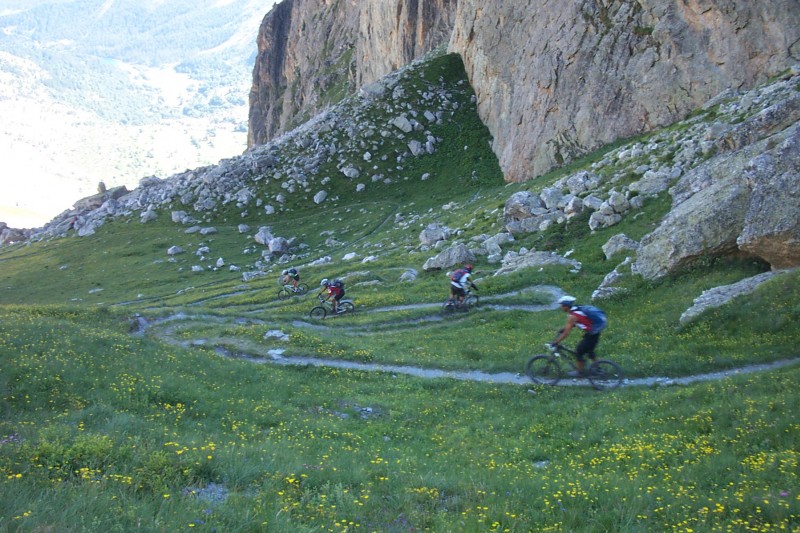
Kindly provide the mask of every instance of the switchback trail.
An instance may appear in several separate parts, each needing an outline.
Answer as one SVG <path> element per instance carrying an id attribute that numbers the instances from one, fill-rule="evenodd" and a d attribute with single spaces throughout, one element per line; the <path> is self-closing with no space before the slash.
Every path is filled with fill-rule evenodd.
<path id="1" fill-rule="evenodd" d="M 445 378 L 466 381 L 503 384 L 524 385 L 532 385 L 531 380 L 521 373 L 504 372 L 500 373 L 490 373 L 472 370 L 462 371 L 454 371 L 399 365 L 388 365 L 324 359 L 309 357 L 282 357 L 282 350 L 269 350 L 266 358 L 240 353 L 235 353 L 218 347 L 216 352 L 223 356 L 241 358 L 257 363 L 287 366 L 311 366 L 355 370 L 369 372 L 381 372 L 407 375 L 428 379 Z M 800 363 L 800 357 L 763 364 L 755 364 L 733 369 L 676 378 L 666 377 L 655 377 L 624 379 L 622 386 L 662 386 L 685 385 L 699 382 L 719 380 L 731 376 L 778 369 Z M 586 379 L 564 379 L 557 386 L 591 386 Z"/>
<path id="2" fill-rule="evenodd" d="M 477 382 L 532 386 L 532 382 L 522 373 L 507 372 L 493 373 L 476 370 L 448 370 L 405 365 L 370 363 L 312 357 L 300 355 L 284 356 L 285 350 L 268 348 L 252 341 L 230 336 L 211 338 L 187 338 L 185 332 L 181 333 L 181 323 L 198 321 L 221 324 L 230 323 L 256 323 L 269 327 L 269 322 L 249 317 L 222 317 L 203 314 L 191 315 L 178 313 L 150 322 L 142 317 L 137 317 L 136 332 L 141 335 L 150 330 L 156 337 L 171 344 L 187 347 L 213 347 L 220 356 L 246 360 L 258 364 L 270 364 L 282 366 L 310 366 L 407 375 L 425 379 L 451 379 Z M 657 376 L 625 379 L 622 386 L 639 386 L 644 387 L 682 385 L 722 379 L 731 376 L 779 369 L 800 363 L 800 357 L 796 357 L 762 364 L 758 364 L 694 375 L 678 377 Z M 481 307 L 486 307 L 498 310 L 522 310 L 534 312 L 552 310 L 556 304 L 513 305 L 498 303 L 490 304 L 482 303 Z M 437 308 L 442 304 L 430 303 L 371 309 L 371 313 L 404 309 Z M 530 288 L 549 294 L 553 300 L 562 293 L 560 288 L 552 286 L 538 286 Z M 558 386 L 591 386 L 587 380 L 565 378 L 559 382 Z M 299 328 L 326 328 L 330 326 L 295 320 L 292 325 Z M 350 333 L 356 334 L 364 328 L 375 330 L 374 325 L 349 328 L 336 328 L 341 334 L 350 329 Z M 482 301 L 501 301 L 509 296 L 528 291 L 516 291 L 510 294 L 485 297 Z M 441 318 L 438 316 L 412 320 L 416 323 Z"/>
<path id="3" fill-rule="evenodd" d="M 171 326 L 160 330 L 156 336 L 169 343 L 186 347 L 213 347 L 218 355 L 229 358 L 246 360 L 258 364 L 270 364 L 282 366 L 310 366 L 407 375 L 425 379 L 451 379 L 476 382 L 531 386 L 532 382 L 522 373 L 507 372 L 493 373 L 476 370 L 447 370 L 406 365 L 368 363 L 303 356 L 284 356 L 285 349 L 268 349 L 250 341 L 232 337 L 187 340 L 176 333 Z M 719 380 L 732 376 L 779 369 L 800 363 L 800 358 L 792 358 L 761 364 L 756 364 L 725 370 L 679 377 L 656 376 L 640 378 L 626 378 L 623 382 L 622 387 L 640 386 L 640 387 L 686 385 L 699 382 Z M 588 380 L 564 378 L 557 386 L 590 386 Z M 179 315 L 171 318 L 177 321 L 189 317 Z"/>

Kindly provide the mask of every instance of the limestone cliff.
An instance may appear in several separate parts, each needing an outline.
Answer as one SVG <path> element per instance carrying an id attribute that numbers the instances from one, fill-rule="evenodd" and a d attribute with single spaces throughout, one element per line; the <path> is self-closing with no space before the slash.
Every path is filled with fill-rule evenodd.
<path id="1" fill-rule="evenodd" d="M 449 49 L 460 54 L 479 100 L 479 113 L 495 137 L 493 147 L 508 181 L 525 181 L 608 143 L 673 123 L 726 89 L 747 89 L 800 61 L 800 11 L 797 0 L 579 0 L 570 3 L 555 0 L 284 0 L 266 16 L 260 31 L 252 92 L 248 145 L 261 144 L 316 114 L 319 110 L 449 40 Z"/>
<path id="2" fill-rule="evenodd" d="M 362 85 L 367 84 L 403 66 L 449 40 L 455 15 L 456 0 L 284 0 L 269 12 L 262 23 L 257 41 L 258 53 L 253 74 L 253 85 L 250 95 L 248 146 L 263 143 L 311 117 L 328 105 L 336 102 Z"/>
<path id="3" fill-rule="evenodd" d="M 479 112 L 494 136 L 494 146 L 507 181 L 525 181 L 612 141 L 648 131 L 675 122 L 725 89 L 748 88 L 800 61 L 800 11 L 797 0 L 581 0 L 566 2 L 559 0 L 460 0 L 449 50 L 461 54 L 479 100 Z"/>
<path id="4" fill-rule="evenodd" d="M 280 132 L 288 130 L 314 115 L 316 111 L 324 107 L 330 93 L 336 91 L 348 93 L 355 89 L 355 76 L 353 70 L 352 51 L 357 31 L 357 0 L 284 0 L 273 8 L 263 20 L 257 40 L 258 51 L 253 73 L 253 84 L 250 94 L 248 145 L 262 144 Z"/>

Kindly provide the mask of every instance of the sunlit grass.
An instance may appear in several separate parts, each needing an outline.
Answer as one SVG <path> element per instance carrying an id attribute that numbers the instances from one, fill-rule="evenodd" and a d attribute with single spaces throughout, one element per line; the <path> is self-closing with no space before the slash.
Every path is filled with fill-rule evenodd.
<path id="1" fill-rule="evenodd" d="M 536 389 L 536 396 L 519 387 L 439 380 L 427 382 L 404 376 L 306 368 L 286 369 L 220 358 L 212 352 L 179 349 L 128 337 L 116 315 L 53 309 L 36 314 L 4 311 L 0 350 L 3 395 L 0 428 L 0 523 L 4 529 L 33 529 L 54 523 L 63 528 L 153 528 L 160 522 L 175 528 L 212 526 L 226 530 L 284 526 L 294 530 L 387 530 L 400 524 L 418 529 L 483 531 L 572 530 L 576 531 L 611 530 L 792 530 L 798 517 L 798 427 L 794 414 L 798 370 L 746 376 L 686 388 L 626 389 L 602 396 L 587 389 Z"/>

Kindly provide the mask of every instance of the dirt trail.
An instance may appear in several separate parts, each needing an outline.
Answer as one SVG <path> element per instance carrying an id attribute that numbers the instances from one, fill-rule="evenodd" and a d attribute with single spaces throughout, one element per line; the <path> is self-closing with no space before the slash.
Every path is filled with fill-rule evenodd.
<path id="1" fill-rule="evenodd" d="M 401 365 L 367 363 L 302 356 L 285 357 L 283 349 L 269 349 L 256 343 L 233 337 L 222 337 L 211 339 L 198 338 L 187 340 L 179 331 L 181 322 L 256 323 L 270 327 L 268 323 L 262 320 L 240 317 L 216 317 L 208 315 L 190 315 L 180 313 L 150 322 L 141 317 L 137 318 L 136 334 L 143 334 L 147 331 L 154 331 L 156 336 L 169 343 L 185 347 L 200 346 L 212 346 L 220 356 L 247 360 L 257 364 L 271 364 L 285 366 L 311 366 L 408 375 L 425 379 L 452 379 L 477 382 L 531 386 L 531 382 L 524 374 L 511 372 L 491 373 L 475 370 L 447 370 Z M 723 379 L 730 376 L 779 369 L 800 363 L 800 357 L 763 364 L 755 364 L 737 368 L 689 376 L 677 377 L 658 376 L 642 378 L 625 379 L 622 386 L 661 386 L 684 385 L 700 382 Z M 520 291 L 506 295 L 498 295 L 481 299 L 481 306 L 499 310 L 522 310 L 534 312 L 552 310 L 555 304 L 537 305 L 489 304 L 488 301 L 501 301 L 506 297 L 528 291 Z M 369 312 L 383 312 L 401 309 L 439 308 L 440 303 L 428 304 L 419 304 L 373 309 Z M 562 379 L 558 386 L 591 386 L 586 379 Z M 295 320 L 292 327 L 325 329 L 331 326 Z M 534 289 L 550 292 L 554 299 L 562 292 L 558 287 L 538 286 Z M 423 322 L 434 319 L 421 318 L 414 322 Z M 352 333 L 356 333 L 364 327 L 356 327 Z M 348 328 L 335 328 L 341 333 Z"/>
<path id="2" fill-rule="evenodd" d="M 382 372 L 407 375 L 428 379 L 444 378 L 477 382 L 520 385 L 532 385 L 531 381 L 523 374 L 510 372 L 494 373 L 473 370 L 461 371 L 443 370 L 411 366 L 375 364 L 297 356 L 283 357 L 283 350 L 268 350 L 266 358 L 231 351 L 218 347 L 216 352 L 225 357 L 243 358 L 258 364 L 272 364 L 284 366 L 311 366 L 355 370 L 369 372 Z M 800 357 L 763 364 L 756 364 L 728 370 L 676 378 L 664 377 L 653 377 L 629 379 L 624 380 L 622 386 L 662 386 L 685 385 L 698 382 L 718 380 L 731 376 L 778 369 L 800 363 Z M 586 379 L 562 379 L 558 386 L 591 386 Z"/>

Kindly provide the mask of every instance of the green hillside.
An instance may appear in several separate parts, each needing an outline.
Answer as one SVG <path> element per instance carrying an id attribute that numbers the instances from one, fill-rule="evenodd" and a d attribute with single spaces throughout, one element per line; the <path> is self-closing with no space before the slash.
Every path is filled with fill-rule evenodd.
<path id="1" fill-rule="evenodd" d="M 397 162 L 402 147 L 386 142 L 371 158 L 370 174 L 386 176 L 355 193 L 355 181 L 340 177 L 341 159 L 322 161 L 317 175 L 331 177 L 327 200 L 316 205 L 312 185 L 289 198 L 272 217 L 232 201 L 196 215 L 200 226 L 217 230 L 204 235 L 171 221 L 170 211 L 190 208 L 178 202 L 160 209 L 157 219 L 142 225 L 138 213 L 114 219 L 90 235 L 0 247 L 0 531 L 525 531 L 792 531 L 800 527 L 799 430 L 796 418 L 798 365 L 677 386 L 627 386 L 604 394 L 585 386 L 547 387 L 464 379 L 414 377 L 398 372 L 275 363 L 332 361 L 418 367 L 422 369 L 516 374 L 565 321 L 547 287 L 556 287 L 585 301 L 617 262 L 605 260 L 601 246 L 619 232 L 637 239 L 651 231 L 669 208 L 669 195 L 647 200 L 641 212 L 614 227 L 590 231 L 585 216 L 503 245 L 504 253 L 525 247 L 565 254 L 583 264 L 579 270 L 553 266 L 494 276 L 497 266 L 481 255 L 474 264 L 481 306 L 443 318 L 439 308 L 449 293 L 444 271 L 424 272 L 421 265 L 438 251 L 420 248 L 419 232 L 433 222 L 457 229 L 459 243 L 501 232 L 504 202 L 517 190 L 536 191 L 602 158 L 609 146 L 565 168 L 523 184 L 505 184 L 458 57 L 435 56 L 409 70 L 397 82 L 408 96 L 439 88 L 451 97 L 450 120 L 428 126 L 439 142 L 434 153 Z M 678 318 L 702 291 L 763 272 L 768 266 L 752 260 L 708 257 L 677 274 L 653 282 L 630 277 L 623 293 L 600 303 L 611 319 L 598 351 L 622 365 L 628 378 L 679 377 L 737 369 L 794 358 L 800 333 L 800 274 L 786 274 L 682 327 Z M 310 156 L 307 146 L 290 139 L 273 147 L 277 166 L 251 177 L 258 198 L 273 198 L 282 191 L 282 176 L 303 174 L 287 162 Z M 357 312 L 316 322 L 308 317 L 320 278 L 343 278 Z M 264 261 L 252 236 L 261 225 L 298 244 L 291 262 Z M 279 300 L 277 276 L 288 264 L 299 267 L 310 294 Z M 350 98 L 335 112 L 373 125 L 390 120 L 385 100 L 363 110 Z M 353 135 L 335 131 L 324 139 L 354 157 L 364 151 L 348 144 Z M 167 255 L 171 246 L 181 246 L 187 253 Z M 243 272 L 264 273 L 244 282 Z"/>

